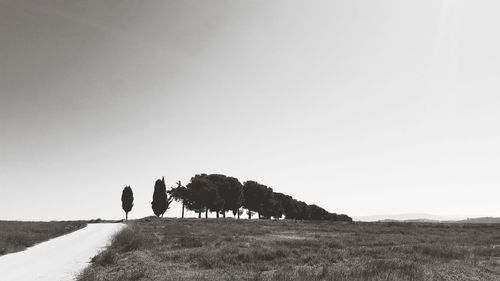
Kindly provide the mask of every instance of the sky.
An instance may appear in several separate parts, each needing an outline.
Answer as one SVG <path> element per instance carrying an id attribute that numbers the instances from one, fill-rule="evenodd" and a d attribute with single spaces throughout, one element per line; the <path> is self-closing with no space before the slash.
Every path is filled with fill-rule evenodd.
<path id="1" fill-rule="evenodd" d="M 497 35 L 499 1 L 433 0 L 406 1 L 394 0 L 293 1 L 285 0 L 143 1 L 121 0 L 0 0 L 0 219 L 49 220 L 123 217 L 120 198 L 123 187 L 130 184 L 136 200 L 130 218 L 153 215 L 150 204 L 155 180 L 164 176 L 169 188 L 180 180 L 185 184 L 197 173 L 220 173 L 246 180 L 254 180 L 308 203 L 320 205 L 329 211 L 353 216 L 366 215 L 414 213 L 461 216 L 500 216 L 500 110 L 500 39 Z M 180 207 L 176 203 L 165 216 L 180 216 Z"/>

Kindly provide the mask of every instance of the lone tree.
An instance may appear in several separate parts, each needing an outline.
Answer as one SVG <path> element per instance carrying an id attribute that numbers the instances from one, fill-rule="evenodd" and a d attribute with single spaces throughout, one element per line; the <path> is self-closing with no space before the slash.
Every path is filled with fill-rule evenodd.
<path id="1" fill-rule="evenodd" d="M 121 198 L 122 204 L 122 208 L 125 212 L 126 216 L 126 220 L 128 220 L 128 214 L 131 210 L 133 206 L 133 202 L 134 198 L 133 196 L 133 192 L 130 186 L 127 186 L 123 189 Z"/>
<path id="2" fill-rule="evenodd" d="M 153 196 L 152 207 L 154 214 L 159 217 L 163 217 L 164 214 L 169 207 L 170 203 L 172 202 L 173 198 L 172 196 L 167 196 L 167 194 L 165 182 L 163 176 L 161 180 L 158 179 L 155 183 Z"/>

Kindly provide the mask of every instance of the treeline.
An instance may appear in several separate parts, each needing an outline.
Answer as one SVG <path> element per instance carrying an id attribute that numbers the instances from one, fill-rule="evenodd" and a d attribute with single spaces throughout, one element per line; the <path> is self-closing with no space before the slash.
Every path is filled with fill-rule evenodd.
<path id="1" fill-rule="evenodd" d="M 242 184 L 237 178 L 218 174 L 198 174 L 191 178 L 190 182 L 184 187 L 179 181 L 176 186 L 167 191 L 164 179 L 156 181 L 153 195 L 152 208 L 155 215 L 161 217 L 168 209 L 173 200 L 182 203 L 182 218 L 184 218 L 184 210 L 187 209 L 198 213 L 198 219 L 204 213 L 206 219 L 209 212 L 214 213 L 218 219 L 220 215 L 225 218 L 228 212 L 239 218 L 243 214 L 245 208 L 249 220 L 255 215 L 260 219 L 278 219 L 283 217 L 287 219 L 312 220 L 353 221 L 350 217 L 344 214 L 331 213 L 316 205 L 309 205 L 290 196 L 282 193 L 276 192 L 271 188 L 255 181 L 247 181 Z"/>

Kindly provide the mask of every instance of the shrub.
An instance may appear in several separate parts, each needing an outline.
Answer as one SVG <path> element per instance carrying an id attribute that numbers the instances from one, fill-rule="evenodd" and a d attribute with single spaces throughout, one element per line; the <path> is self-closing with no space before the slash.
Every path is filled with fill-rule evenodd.
<path id="1" fill-rule="evenodd" d="M 92 258 L 91 261 L 92 262 L 96 264 L 104 267 L 115 263 L 117 259 L 117 257 L 115 253 L 112 249 L 108 249 L 104 251 L 103 251 L 97 255 Z"/>
<path id="2" fill-rule="evenodd" d="M 135 227 L 127 227 L 121 231 L 113 238 L 111 248 L 112 248 L 120 252 L 127 252 L 139 249 L 143 244 L 143 238 L 139 230 Z"/>

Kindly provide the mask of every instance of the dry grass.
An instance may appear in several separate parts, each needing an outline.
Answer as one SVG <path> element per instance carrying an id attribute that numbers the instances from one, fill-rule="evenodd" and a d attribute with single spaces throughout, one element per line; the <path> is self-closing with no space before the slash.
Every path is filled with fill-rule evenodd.
<path id="1" fill-rule="evenodd" d="M 455 281 L 468 280 L 500 280 L 500 225 L 421 224 L 417 223 L 359 223 L 237 220 L 231 219 L 210 220 L 145 218 L 134 222 L 115 239 L 111 247 L 95 259 L 95 263 L 81 274 L 79 281 L 114 280 L 263 280 L 306 280 L 365 281 L 369 280 L 400 281 L 435 280 Z"/>
<path id="2" fill-rule="evenodd" d="M 87 224 L 81 221 L 55 222 L 30 222 L 8 221 L 0 221 L 0 255 L 6 254 L 23 250 L 28 247 L 35 245 L 37 243 L 45 241 L 50 239 L 73 231 L 83 227 Z"/>

